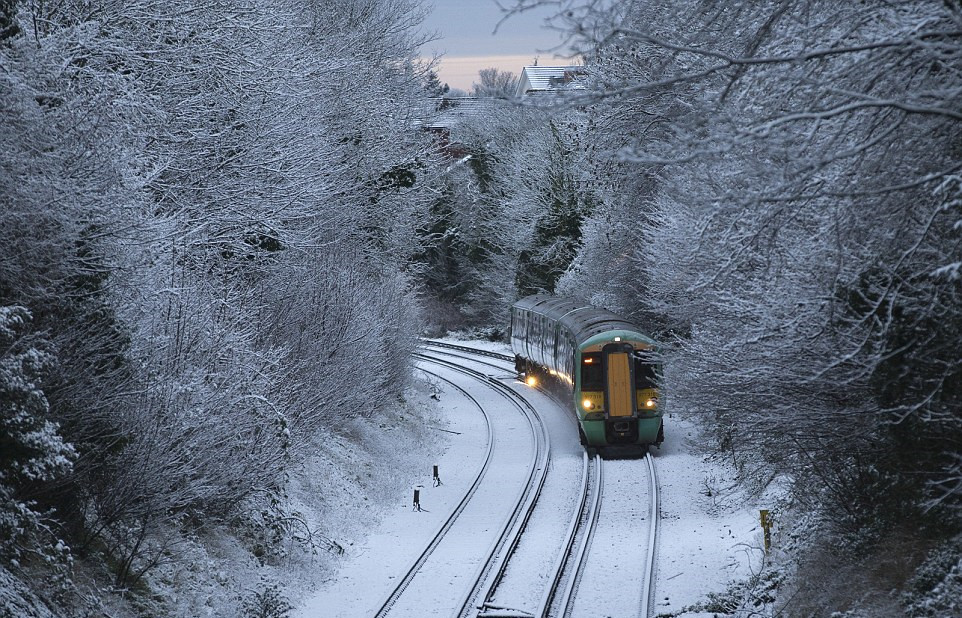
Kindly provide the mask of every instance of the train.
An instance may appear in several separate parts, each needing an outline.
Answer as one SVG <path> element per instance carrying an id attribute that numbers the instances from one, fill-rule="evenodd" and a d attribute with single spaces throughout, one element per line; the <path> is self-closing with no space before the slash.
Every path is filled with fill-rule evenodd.
<path id="1" fill-rule="evenodd" d="M 511 307 L 510 340 L 517 371 L 530 385 L 545 380 L 559 386 L 570 398 L 569 405 L 577 418 L 581 443 L 591 451 L 614 454 L 633 450 L 646 452 L 650 445 L 660 446 L 664 439 L 664 404 L 659 392 L 662 370 L 659 344 L 622 317 L 577 299 L 542 294 L 521 298 Z"/>

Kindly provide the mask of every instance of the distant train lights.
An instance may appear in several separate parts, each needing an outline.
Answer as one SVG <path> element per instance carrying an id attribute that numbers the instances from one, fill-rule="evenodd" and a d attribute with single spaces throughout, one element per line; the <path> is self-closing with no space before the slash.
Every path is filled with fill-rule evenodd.
<path id="1" fill-rule="evenodd" d="M 593 406 L 592 401 L 589 399 L 584 399 L 583 403 L 583 407 L 587 410 L 590 410 Z"/>
<path id="2" fill-rule="evenodd" d="M 532 375 L 528 375 L 525 381 L 528 386 L 533 387 L 537 386 L 537 381 L 536 377 Z"/>
<path id="3" fill-rule="evenodd" d="M 648 408 L 653 408 L 655 407 L 657 403 L 655 399 L 649 399 L 645 402 L 645 406 Z"/>

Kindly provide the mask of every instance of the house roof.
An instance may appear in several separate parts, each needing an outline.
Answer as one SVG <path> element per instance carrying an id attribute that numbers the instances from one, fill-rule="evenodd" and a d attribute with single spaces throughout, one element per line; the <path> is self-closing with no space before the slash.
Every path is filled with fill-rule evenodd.
<path id="1" fill-rule="evenodd" d="M 495 99 L 483 97 L 460 97 L 456 98 L 442 98 L 434 99 L 436 111 L 423 125 L 428 128 L 450 128 L 466 119 L 488 114 L 500 102 Z"/>
<path id="2" fill-rule="evenodd" d="M 516 96 L 521 97 L 535 92 L 546 91 L 554 91 L 570 89 L 580 89 L 584 87 L 580 82 L 580 78 L 586 76 L 586 67 L 578 65 L 568 65 L 566 66 L 527 66 L 523 67 L 516 91 Z"/>

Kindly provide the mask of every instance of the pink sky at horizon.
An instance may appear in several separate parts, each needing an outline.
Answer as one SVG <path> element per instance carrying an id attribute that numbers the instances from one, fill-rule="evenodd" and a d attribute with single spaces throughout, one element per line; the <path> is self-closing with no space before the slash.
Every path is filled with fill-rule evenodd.
<path id="1" fill-rule="evenodd" d="M 493 55 L 489 56 L 444 56 L 437 70 L 441 82 L 446 83 L 453 88 L 470 91 L 473 83 L 477 81 L 479 71 L 488 68 L 495 68 L 513 73 L 515 77 L 520 76 L 523 67 L 533 65 L 535 60 L 535 55 Z M 553 64 L 553 62 L 542 62 L 539 57 L 538 64 Z"/>
<path id="2" fill-rule="evenodd" d="M 546 9 L 529 11 L 514 16 L 498 25 L 503 15 L 494 0 L 433 0 L 433 10 L 424 24 L 425 30 L 436 32 L 440 37 L 422 48 L 424 56 L 443 55 L 436 70 L 441 82 L 469 92 L 481 69 L 493 67 L 519 76 L 524 67 L 537 63 L 543 66 L 575 64 L 569 59 L 558 57 L 560 50 L 553 50 L 562 41 L 558 33 L 543 27 L 544 18 L 551 13 Z M 511 0 L 502 0 L 505 6 L 511 5 Z"/>

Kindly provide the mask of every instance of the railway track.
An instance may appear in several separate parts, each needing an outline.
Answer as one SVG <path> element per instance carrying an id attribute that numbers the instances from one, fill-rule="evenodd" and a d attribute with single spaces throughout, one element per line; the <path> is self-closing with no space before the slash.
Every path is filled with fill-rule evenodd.
<path id="1" fill-rule="evenodd" d="M 475 606 L 494 590 L 503 575 L 507 560 L 514 548 L 537 501 L 547 473 L 549 452 L 548 436 L 538 412 L 529 403 L 507 386 L 481 372 L 461 366 L 452 361 L 419 352 L 416 358 L 427 364 L 468 375 L 497 393 L 523 416 L 530 433 L 531 456 L 528 460 L 522 486 L 492 540 L 477 561 L 473 573 L 468 577 L 459 601 L 448 610 L 450 614 L 461 616 L 473 615 Z M 415 610 L 395 612 L 405 593 L 416 579 L 443 580 L 451 563 L 440 559 L 436 565 L 431 564 L 439 549 L 452 534 L 485 477 L 501 457 L 507 460 L 512 453 L 496 451 L 499 440 L 496 429 L 489 433 L 489 450 L 472 486 L 421 555 L 399 579 L 398 583 L 375 615 L 384 616 L 393 613 L 419 615 Z M 490 523 L 476 514 L 469 519 L 484 525 L 473 525 L 471 520 L 461 527 L 459 538 L 475 536 L 484 532 L 478 528 Z M 473 395 L 438 373 L 421 369 L 454 386 L 483 412 L 490 428 L 490 415 Z M 503 435 L 501 441 L 509 442 Z M 458 544 L 456 538 L 451 544 Z"/>
<path id="2" fill-rule="evenodd" d="M 590 615 L 598 609 L 620 608 L 609 615 L 632 615 L 649 618 L 654 610 L 654 590 L 659 511 L 657 479 L 652 455 L 646 454 L 643 459 L 631 461 L 605 461 L 597 457 L 594 468 L 593 507 L 586 514 L 587 522 L 576 552 L 572 556 L 567 585 L 550 615 L 560 617 Z M 633 498 L 646 493 L 649 497 L 645 505 Z"/>
<path id="3" fill-rule="evenodd" d="M 461 514 L 472 497 L 476 492 L 479 485 L 489 469 L 493 451 L 493 430 L 490 417 L 483 406 L 470 394 L 452 381 L 446 379 L 435 373 L 425 371 L 425 373 L 445 382 L 460 392 L 468 399 L 473 402 L 484 418 L 486 429 L 486 442 L 487 446 L 482 463 L 468 490 L 416 560 L 403 576 L 374 615 L 379 618 L 385 616 L 408 587 L 418 572 L 435 550 Z"/>
<path id="4" fill-rule="evenodd" d="M 608 462 L 596 455 L 591 458 L 582 452 L 582 472 L 577 504 L 547 578 L 548 582 L 536 607 L 527 610 L 500 605 L 493 601 L 511 554 L 520 542 L 525 523 L 518 527 L 509 550 L 502 554 L 496 577 L 488 580 L 484 593 L 478 595 L 479 618 L 591 615 L 604 609 L 611 599 L 591 599 L 592 594 L 579 594 L 579 590 L 606 591 L 611 587 L 611 573 L 628 572 L 631 577 L 618 579 L 623 591 L 620 606 L 633 608 L 623 614 L 649 618 L 654 608 L 654 589 L 659 510 L 657 478 L 653 459 L 649 453 L 642 460 Z M 507 362 L 513 372 L 513 356 L 443 342 L 425 341 L 425 347 L 432 348 L 431 353 L 476 363 L 503 371 Z M 611 536 L 630 529 L 635 551 L 626 556 L 611 551 Z M 625 496 L 635 496 L 644 493 L 649 496 L 646 509 L 639 509 L 637 503 L 629 498 L 625 513 Z M 606 502 L 605 477 L 607 471 L 614 479 Z M 595 543 L 595 535 L 600 526 L 608 540 Z M 626 559 L 640 568 L 619 569 Z M 592 580 L 599 572 L 606 577 L 603 581 Z M 534 507 L 533 501 L 523 522 L 528 520 Z M 645 521 L 644 526 L 636 526 L 638 518 Z"/>
<path id="5" fill-rule="evenodd" d="M 439 341 L 428 339 L 422 339 L 422 346 L 456 351 L 466 353 L 472 356 L 479 356 L 497 359 L 512 363 L 513 368 L 514 356 L 486 350 Z"/>

